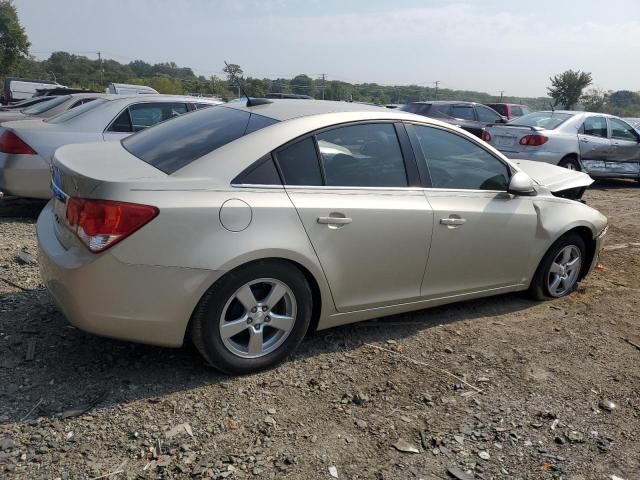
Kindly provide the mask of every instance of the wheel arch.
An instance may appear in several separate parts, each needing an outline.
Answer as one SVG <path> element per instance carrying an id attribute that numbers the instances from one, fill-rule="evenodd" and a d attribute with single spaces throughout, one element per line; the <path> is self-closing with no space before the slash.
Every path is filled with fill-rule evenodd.
<path id="1" fill-rule="evenodd" d="M 596 248 L 596 242 L 592 228 L 586 225 L 578 224 L 580 225 L 573 225 L 558 235 L 552 241 L 547 249 L 543 251 L 542 255 L 538 260 L 536 270 L 539 268 L 547 253 L 560 239 L 570 234 L 576 234 L 580 236 L 584 242 L 586 247 L 585 258 L 579 278 L 581 281 L 587 274 L 594 257 Z M 532 277 L 532 282 L 534 277 Z"/>

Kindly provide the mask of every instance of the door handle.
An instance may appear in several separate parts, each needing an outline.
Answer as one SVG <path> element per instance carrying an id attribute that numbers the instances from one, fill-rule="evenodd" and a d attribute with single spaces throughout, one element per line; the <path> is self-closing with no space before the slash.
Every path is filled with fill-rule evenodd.
<path id="1" fill-rule="evenodd" d="M 457 226 L 462 225 L 466 223 L 466 219 L 462 218 L 443 218 L 441 219 L 440 220 L 440 224 L 445 225 L 451 226 L 452 225 Z"/>
<path id="2" fill-rule="evenodd" d="M 352 218 L 344 217 L 339 217 L 329 216 L 327 217 L 318 217 L 317 219 L 317 223 L 320 224 L 339 225 L 343 225 L 352 223 Z"/>

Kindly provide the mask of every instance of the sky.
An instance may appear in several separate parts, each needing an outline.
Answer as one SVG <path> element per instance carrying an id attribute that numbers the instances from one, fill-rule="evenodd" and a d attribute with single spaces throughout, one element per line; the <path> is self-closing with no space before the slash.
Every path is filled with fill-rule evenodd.
<path id="1" fill-rule="evenodd" d="M 31 51 L 38 58 L 47 58 L 52 51 L 66 51 L 97 58 L 96 52 L 123 63 L 138 59 L 151 63 L 175 61 L 179 66 L 191 67 L 196 74 L 223 76 L 224 60 L 241 65 L 246 76 L 263 78 L 292 77 L 303 72 L 314 78 L 325 72 L 327 80 L 355 82 L 373 82 L 388 85 L 431 85 L 437 80 L 442 88 L 476 90 L 498 95 L 501 90 L 508 96 L 544 96 L 551 76 L 568 69 L 591 71 L 596 88 L 640 91 L 640 67 L 637 50 L 640 46 L 640 0 L 421 0 L 64 0 L 57 2 L 38 0 L 14 0 L 19 16 L 32 44 Z"/>

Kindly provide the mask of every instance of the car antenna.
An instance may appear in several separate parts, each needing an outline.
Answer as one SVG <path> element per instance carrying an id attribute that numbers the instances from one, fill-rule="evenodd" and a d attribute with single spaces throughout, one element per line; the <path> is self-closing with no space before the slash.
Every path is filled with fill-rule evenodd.
<path id="1" fill-rule="evenodd" d="M 241 78 L 237 77 L 234 72 L 230 78 L 237 83 L 239 88 L 241 92 L 247 99 L 246 106 L 249 107 L 273 103 L 272 101 L 265 98 L 253 98 L 249 96 L 246 92 L 244 87 L 244 83 Z M 224 60 L 225 65 L 230 68 L 230 65 Z"/>

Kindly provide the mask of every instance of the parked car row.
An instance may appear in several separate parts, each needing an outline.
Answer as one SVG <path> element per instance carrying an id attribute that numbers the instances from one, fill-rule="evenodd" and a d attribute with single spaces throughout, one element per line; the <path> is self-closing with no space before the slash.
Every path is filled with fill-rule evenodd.
<path id="1" fill-rule="evenodd" d="M 246 373 L 273 366 L 297 348 L 307 331 L 498 293 L 527 290 L 536 298 L 567 296 L 596 263 L 606 229 L 606 217 L 577 200 L 592 180 L 586 174 L 530 161 L 511 161 L 489 144 L 451 124 L 401 111 L 355 103 L 306 100 L 254 99 L 215 106 L 176 116 L 201 105 L 202 100 L 155 95 L 147 97 L 99 98 L 48 119 L 4 123 L 0 137 L 4 165 L 50 165 L 52 197 L 38 219 L 39 263 L 44 284 L 70 322 L 87 331 L 115 338 L 176 347 L 189 335 L 207 362 L 226 373 Z M 44 179 L 22 172 L 26 193 L 43 196 Z M 50 141 L 66 135 L 68 145 Z M 105 142 L 110 135 L 122 140 Z"/>
<path id="2" fill-rule="evenodd" d="M 24 120 L 4 122 L 0 124 L 0 190 L 8 195 L 35 198 L 51 198 L 50 181 L 50 169 L 53 155 L 56 149 L 67 144 L 119 140 L 133 133 L 188 112 L 221 103 L 216 100 L 192 97 L 159 95 L 131 96 L 100 94 L 75 94 L 61 97 L 54 97 L 50 100 L 24 109 L 17 113 L 0 112 L 0 123 L 3 115 L 14 118 L 21 116 Z M 49 113 L 59 113 L 52 117 Z"/>

